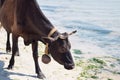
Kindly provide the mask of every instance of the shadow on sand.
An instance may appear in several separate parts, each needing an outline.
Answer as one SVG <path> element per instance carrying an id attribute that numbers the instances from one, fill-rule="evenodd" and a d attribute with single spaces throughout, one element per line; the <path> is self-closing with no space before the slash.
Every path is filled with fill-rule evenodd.
<path id="1" fill-rule="evenodd" d="M 6 72 L 8 71 L 5 71 L 3 67 L 4 67 L 4 62 L 0 60 L 0 80 L 11 80 L 9 77 L 9 73 Z"/>
<path id="2" fill-rule="evenodd" d="M 30 75 L 22 73 L 11 72 L 11 70 L 9 70 L 6 68 L 4 68 L 5 62 L 6 61 L 2 61 L 0 57 L 0 80 L 12 80 L 10 77 L 10 75 L 15 75 L 22 76 L 26 76 L 36 78 L 38 78 L 34 75 Z M 0 52 L 0 56 L 9 55 L 11 54 L 8 54 Z M 5 67 L 6 67 L 6 66 L 5 65 Z"/>

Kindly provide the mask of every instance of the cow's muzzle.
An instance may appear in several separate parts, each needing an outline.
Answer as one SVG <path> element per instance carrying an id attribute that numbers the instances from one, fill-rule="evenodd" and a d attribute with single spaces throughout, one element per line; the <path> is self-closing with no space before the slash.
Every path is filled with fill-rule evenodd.
<path id="1" fill-rule="evenodd" d="M 65 69 L 69 70 L 74 69 L 75 66 L 74 63 L 70 64 L 72 63 L 67 64 L 69 63 L 65 63 L 64 66 Z"/>

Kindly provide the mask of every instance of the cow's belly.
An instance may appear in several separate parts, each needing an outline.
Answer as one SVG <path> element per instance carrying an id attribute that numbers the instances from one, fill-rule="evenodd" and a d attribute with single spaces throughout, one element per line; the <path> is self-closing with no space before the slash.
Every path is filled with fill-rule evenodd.
<path id="1" fill-rule="evenodd" d="M 4 28 L 7 32 L 11 33 L 11 28 L 13 24 L 13 20 L 6 16 L 7 15 L 2 15 L 4 16 L 1 16 L 1 23 Z"/>

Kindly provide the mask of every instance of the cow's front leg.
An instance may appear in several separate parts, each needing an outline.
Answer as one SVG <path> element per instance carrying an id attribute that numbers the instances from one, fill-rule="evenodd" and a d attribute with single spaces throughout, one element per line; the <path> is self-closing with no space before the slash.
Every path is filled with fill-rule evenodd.
<path id="1" fill-rule="evenodd" d="M 39 66 L 38 59 L 38 42 L 36 41 L 37 42 L 33 42 L 32 45 L 33 57 L 35 65 L 35 69 L 37 74 L 37 77 L 41 79 L 45 78 L 45 77 L 41 70 Z"/>
<path id="2" fill-rule="evenodd" d="M 18 50 L 18 36 L 12 35 L 12 45 L 13 43 L 12 48 L 12 54 L 8 67 L 8 69 L 12 69 L 14 65 L 15 60 L 14 59 L 15 55 Z"/>

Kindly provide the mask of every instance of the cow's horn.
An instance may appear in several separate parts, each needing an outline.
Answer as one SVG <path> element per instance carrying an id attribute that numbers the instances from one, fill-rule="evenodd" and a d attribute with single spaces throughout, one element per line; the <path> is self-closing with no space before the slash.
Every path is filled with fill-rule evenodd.
<path id="1" fill-rule="evenodd" d="M 59 35 L 60 40 L 61 39 L 65 39 L 66 37 L 63 35 Z"/>
<path id="2" fill-rule="evenodd" d="M 69 34 L 65 32 L 66 33 L 64 33 L 60 35 L 59 36 L 60 39 L 66 39 L 67 38 Z"/>
<path id="3" fill-rule="evenodd" d="M 70 35 L 74 34 L 78 31 L 76 30 L 74 31 L 73 31 L 70 33 L 68 34 Z"/>

